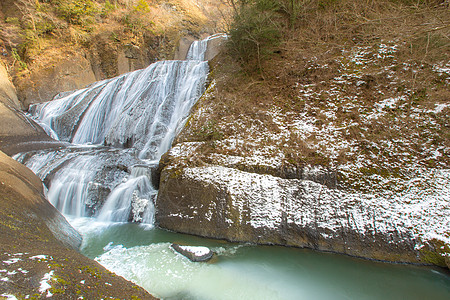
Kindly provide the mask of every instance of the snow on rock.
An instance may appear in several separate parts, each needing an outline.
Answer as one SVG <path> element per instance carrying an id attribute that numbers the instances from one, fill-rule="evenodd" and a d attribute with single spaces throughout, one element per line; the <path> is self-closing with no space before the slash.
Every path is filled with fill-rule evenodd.
<path id="1" fill-rule="evenodd" d="M 7 300 L 17 300 L 17 297 L 13 295 L 7 294 L 1 294 L 0 297 L 3 297 Z"/>
<path id="2" fill-rule="evenodd" d="M 171 244 L 171 248 L 182 255 L 186 257 L 190 260 L 194 262 L 202 262 L 207 261 L 211 259 L 213 255 L 213 251 L 206 247 L 200 246 L 186 246 L 175 244 Z"/>
<path id="3" fill-rule="evenodd" d="M 417 183 L 412 179 L 408 190 L 402 193 L 384 195 L 334 189 L 309 180 L 285 179 L 268 175 L 262 175 L 220 166 L 184 168 L 177 179 L 172 175 L 162 176 L 164 182 L 158 201 L 160 209 L 157 218 L 165 226 L 185 232 L 230 240 L 312 247 L 316 249 L 342 252 L 354 255 L 386 260 L 417 262 L 418 258 L 414 251 L 431 239 L 437 239 L 448 244 L 450 240 L 449 232 L 450 224 L 450 172 L 443 170 L 435 170 L 433 180 L 427 183 L 435 187 L 424 191 L 419 182 L 423 184 L 422 178 L 417 178 Z M 176 186 L 188 187 L 178 194 L 172 190 L 168 196 L 166 186 L 170 191 L 172 179 Z M 390 257 L 395 253 L 400 255 L 394 258 Z M 170 203 L 165 202 L 170 196 Z"/>
<path id="4" fill-rule="evenodd" d="M 22 260 L 23 259 L 17 258 L 12 258 L 10 259 L 2 262 L 9 265 L 10 265 L 18 262 Z"/>
<path id="5" fill-rule="evenodd" d="M 222 101 L 211 101 L 221 91 L 212 86 L 194 110 L 190 121 L 163 163 L 158 207 L 157 220 L 163 227 L 183 232 L 238 241 L 298 246 L 346 253 L 359 256 L 396 261 L 424 262 L 420 256 L 424 250 L 445 257 L 450 248 L 450 182 L 449 157 L 450 149 L 445 141 L 446 128 L 449 105 L 444 99 L 425 94 L 406 85 L 400 73 L 428 71 L 441 84 L 449 84 L 450 66 L 447 61 L 428 66 L 411 62 L 402 62 L 398 54 L 402 46 L 393 41 L 381 41 L 375 46 L 342 48 L 342 55 L 334 58 L 334 66 L 313 57 L 306 62 L 305 69 L 334 75 L 293 82 L 291 89 L 301 107 L 278 106 L 275 95 L 272 105 L 255 106 L 254 114 L 239 113 L 227 114 L 227 104 Z M 199 134 L 210 119 L 215 121 L 211 129 L 216 133 L 223 133 L 223 138 L 211 141 L 203 139 Z"/>
<path id="6" fill-rule="evenodd" d="M 31 257 L 28 259 L 36 260 L 34 259 L 41 260 L 45 260 L 47 259 L 47 255 L 36 255 Z"/>
<path id="7" fill-rule="evenodd" d="M 46 292 L 47 290 L 47 294 L 46 297 L 48 298 L 52 296 L 52 293 L 48 290 L 52 287 L 51 286 L 49 283 L 51 280 L 54 272 L 53 270 L 45 274 L 40 282 L 40 286 L 39 291 L 41 294 Z"/>

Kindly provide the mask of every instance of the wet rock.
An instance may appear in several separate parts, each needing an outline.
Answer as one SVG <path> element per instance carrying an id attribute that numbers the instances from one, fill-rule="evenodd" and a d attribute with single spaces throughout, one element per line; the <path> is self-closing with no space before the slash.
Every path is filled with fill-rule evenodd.
<path id="1" fill-rule="evenodd" d="M 213 256 L 213 251 L 206 247 L 198 246 L 183 246 L 178 244 L 172 243 L 174 244 L 171 244 L 172 249 L 186 257 L 193 262 L 204 262 L 210 260 Z"/>

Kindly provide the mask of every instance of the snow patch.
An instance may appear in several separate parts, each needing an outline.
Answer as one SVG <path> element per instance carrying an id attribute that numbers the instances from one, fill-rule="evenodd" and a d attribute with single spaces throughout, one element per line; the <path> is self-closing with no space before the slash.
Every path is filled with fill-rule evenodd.
<path id="1" fill-rule="evenodd" d="M 1 294 L 0 297 L 5 297 L 6 299 L 4 300 L 17 300 L 16 296 L 9 294 Z"/>
<path id="2" fill-rule="evenodd" d="M 206 255 L 210 253 L 210 249 L 206 247 L 200 246 L 180 246 L 182 245 L 178 246 L 183 250 L 192 253 L 196 256 L 202 256 Z"/>
<path id="3" fill-rule="evenodd" d="M 20 261 L 22 261 L 22 259 L 18 258 L 12 258 L 10 259 L 2 262 L 9 265 L 16 263 Z"/>
<path id="4" fill-rule="evenodd" d="M 51 292 L 47 290 L 49 290 L 51 288 L 51 284 L 50 286 L 49 281 L 51 281 L 54 272 L 53 270 L 44 275 L 40 282 L 40 286 L 39 291 L 41 294 L 47 291 L 48 291 L 46 297 L 48 298 L 52 296 Z"/>

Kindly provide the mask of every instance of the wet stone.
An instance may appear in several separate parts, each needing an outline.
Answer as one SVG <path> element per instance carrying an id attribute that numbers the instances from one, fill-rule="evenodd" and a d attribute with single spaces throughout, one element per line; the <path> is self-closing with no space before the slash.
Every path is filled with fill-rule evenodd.
<path id="1" fill-rule="evenodd" d="M 209 260 L 213 257 L 214 252 L 208 248 L 203 246 L 184 246 L 177 244 L 173 243 L 172 245 L 171 243 L 171 248 L 175 250 L 177 252 L 186 257 L 193 262 L 205 262 Z"/>

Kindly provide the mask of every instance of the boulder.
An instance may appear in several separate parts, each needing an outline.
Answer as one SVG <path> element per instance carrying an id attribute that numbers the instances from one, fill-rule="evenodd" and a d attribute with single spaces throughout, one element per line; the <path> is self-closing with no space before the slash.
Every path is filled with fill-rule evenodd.
<path id="1" fill-rule="evenodd" d="M 200 246 L 185 246 L 173 243 L 171 246 L 172 249 L 186 257 L 193 262 L 204 262 L 210 260 L 213 256 L 213 251 L 206 247 Z"/>

